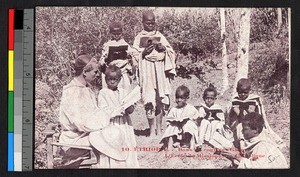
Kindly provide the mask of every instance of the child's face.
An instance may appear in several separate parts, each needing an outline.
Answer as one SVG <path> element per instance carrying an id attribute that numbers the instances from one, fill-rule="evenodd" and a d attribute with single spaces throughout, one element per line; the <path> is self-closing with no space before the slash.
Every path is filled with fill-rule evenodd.
<path id="1" fill-rule="evenodd" d="M 122 29 L 120 28 L 114 28 L 110 30 L 111 38 L 112 40 L 116 40 L 117 41 L 121 39 L 122 37 Z"/>
<path id="2" fill-rule="evenodd" d="M 250 91 L 250 89 L 248 88 L 238 87 L 237 89 L 238 95 L 240 100 L 244 100 L 248 98 Z"/>
<path id="3" fill-rule="evenodd" d="M 251 127 L 247 125 L 243 124 L 242 125 L 243 129 L 242 130 L 243 135 L 246 140 L 248 140 L 252 138 L 257 136 L 259 134 L 257 130 L 255 130 L 251 129 Z"/>
<path id="4" fill-rule="evenodd" d="M 175 93 L 177 94 L 175 95 L 176 99 L 177 108 L 181 108 L 185 106 L 187 103 L 186 103 L 188 98 L 190 97 L 186 96 L 186 92 L 185 91 L 181 91 L 181 90 Z"/>
<path id="5" fill-rule="evenodd" d="M 205 98 L 204 96 L 204 101 L 207 106 L 209 107 L 213 105 L 216 99 L 216 96 L 214 92 L 212 91 L 208 91 L 206 94 Z"/>
<path id="6" fill-rule="evenodd" d="M 121 77 L 119 76 L 117 72 L 110 72 L 105 78 L 107 85 L 108 88 L 112 90 L 116 90 L 120 81 Z"/>
<path id="7" fill-rule="evenodd" d="M 143 21 L 143 26 L 145 31 L 149 32 L 154 30 L 155 26 L 155 18 L 152 16 L 148 16 L 144 18 Z"/>

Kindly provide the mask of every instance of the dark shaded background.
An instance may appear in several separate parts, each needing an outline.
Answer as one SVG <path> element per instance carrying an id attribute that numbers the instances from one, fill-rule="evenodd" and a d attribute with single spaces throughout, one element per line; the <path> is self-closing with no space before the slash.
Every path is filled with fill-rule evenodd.
<path id="1" fill-rule="evenodd" d="M 123 1 L 111 0 L 102 0 L 101 3 L 94 0 L 61 1 L 57 0 L 42 0 L 36 1 L 30 0 L 1 0 L 0 11 L 0 41 L 1 45 L 0 50 L 0 80 L 1 84 L 0 91 L 0 107 L 2 108 L 0 134 L 0 176 L 28 176 L 32 177 L 39 176 L 47 176 L 58 177 L 71 176 L 75 177 L 88 176 L 141 176 L 145 177 L 150 176 L 209 176 L 228 176 L 232 177 L 239 176 L 270 176 L 274 177 L 291 176 L 295 177 L 300 176 L 300 166 L 299 161 L 300 153 L 297 151 L 300 150 L 300 139 L 299 120 L 300 114 L 297 108 L 300 107 L 299 100 L 299 89 L 300 84 L 299 79 L 300 75 L 299 64 L 300 48 L 299 44 L 300 18 L 300 4 L 299 0 L 287 1 L 277 0 L 253 1 L 241 0 L 238 2 L 233 0 L 229 0 L 225 3 L 221 0 L 204 0 L 198 1 L 194 0 L 160 1 L 152 2 L 154 1 L 140 0 L 133 1 L 127 0 Z M 7 72 L 8 45 L 7 30 L 8 8 L 20 9 L 29 8 L 33 8 L 36 6 L 75 6 L 81 6 L 166 6 L 178 6 L 217 7 L 291 7 L 292 16 L 291 65 L 292 69 L 291 74 L 292 84 L 291 93 L 291 145 L 290 149 L 291 153 L 291 170 L 34 170 L 31 172 L 7 172 L 7 95 L 8 85 Z"/>

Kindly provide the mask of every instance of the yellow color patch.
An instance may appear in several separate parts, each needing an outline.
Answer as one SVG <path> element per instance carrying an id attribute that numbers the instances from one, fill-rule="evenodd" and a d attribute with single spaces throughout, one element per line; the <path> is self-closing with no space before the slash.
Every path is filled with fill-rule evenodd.
<path id="1" fill-rule="evenodd" d="M 8 53 L 8 91 L 14 91 L 14 52 L 13 50 L 9 50 Z"/>

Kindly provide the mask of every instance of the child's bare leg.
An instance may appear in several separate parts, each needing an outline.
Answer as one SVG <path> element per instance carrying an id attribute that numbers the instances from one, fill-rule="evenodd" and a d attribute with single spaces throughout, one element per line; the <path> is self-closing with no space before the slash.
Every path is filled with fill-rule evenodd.
<path id="1" fill-rule="evenodd" d="M 174 143 L 173 138 L 172 136 L 168 138 L 168 150 L 172 149 Z"/>
<path id="2" fill-rule="evenodd" d="M 148 102 L 145 106 L 146 114 L 149 125 L 150 131 L 150 137 L 153 137 L 155 134 L 155 113 L 153 105 L 151 102 Z"/>
<path id="3" fill-rule="evenodd" d="M 161 97 L 160 99 L 157 95 L 156 100 L 156 108 L 155 112 L 156 118 L 156 127 L 157 135 L 160 136 L 161 136 L 162 133 L 161 128 L 162 122 L 162 118 L 164 114 L 164 105 L 161 101 Z"/>
<path id="4" fill-rule="evenodd" d="M 148 121 L 150 129 L 150 137 L 156 136 L 155 135 L 155 130 L 154 121 L 154 117 L 150 118 L 148 116 L 147 120 L 148 118 Z"/>
<path id="5" fill-rule="evenodd" d="M 163 113 L 161 112 L 157 115 L 156 116 L 156 125 L 157 135 L 160 136 L 161 136 L 162 133 L 161 128 Z"/>

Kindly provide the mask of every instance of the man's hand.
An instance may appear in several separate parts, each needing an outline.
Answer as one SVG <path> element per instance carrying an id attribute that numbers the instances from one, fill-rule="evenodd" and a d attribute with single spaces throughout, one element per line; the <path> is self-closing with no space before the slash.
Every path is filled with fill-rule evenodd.
<path id="1" fill-rule="evenodd" d="M 144 49 L 142 53 L 142 57 L 144 58 L 145 56 L 149 54 L 153 51 L 154 47 L 153 45 L 150 45 Z"/>
<path id="2" fill-rule="evenodd" d="M 111 118 L 113 118 L 117 116 L 122 116 L 122 112 L 124 111 L 122 107 L 116 107 L 118 108 L 114 109 L 110 115 Z"/>

